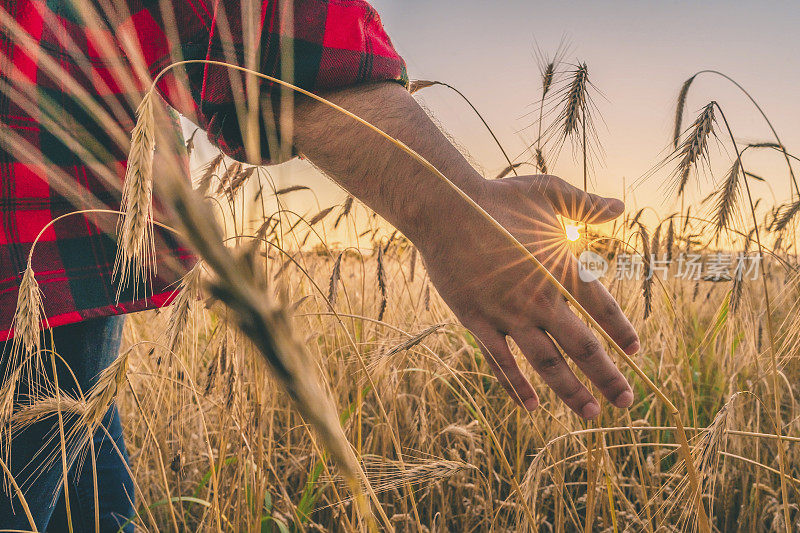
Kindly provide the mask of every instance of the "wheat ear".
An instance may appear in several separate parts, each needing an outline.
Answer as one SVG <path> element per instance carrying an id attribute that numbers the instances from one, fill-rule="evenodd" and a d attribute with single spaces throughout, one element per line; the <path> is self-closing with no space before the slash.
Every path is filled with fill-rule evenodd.
<path id="1" fill-rule="evenodd" d="M 561 117 L 563 121 L 562 130 L 564 137 L 573 137 L 579 135 L 579 126 L 584 118 L 583 114 L 587 104 L 588 75 L 588 71 L 586 63 L 582 63 L 577 65 L 575 69 L 572 73 L 572 78 L 569 87 L 564 96 L 564 109 Z"/>
<path id="2" fill-rule="evenodd" d="M 643 248 L 642 254 L 644 275 L 642 283 L 642 293 L 644 300 L 644 308 L 643 319 L 647 319 L 650 315 L 652 310 L 652 291 L 653 279 L 652 264 L 651 260 L 652 258 L 650 246 L 650 240 L 645 226 L 639 223 L 639 231 L 642 242 Z"/>
<path id="3" fill-rule="evenodd" d="M 29 260 L 22 278 L 18 293 L 17 305 L 13 320 L 14 338 L 12 344 L 12 356 L 11 360 L 15 363 L 19 361 L 19 357 L 27 355 L 32 356 L 39 353 L 41 349 L 40 327 L 42 316 L 42 307 L 41 292 L 30 261 Z"/>
<path id="4" fill-rule="evenodd" d="M 737 160 L 733 164 L 727 174 L 722 186 L 717 194 L 716 209 L 716 227 L 717 233 L 728 228 L 732 218 L 736 216 L 738 209 L 738 202 L 740 194 L 741 176 L 739 161 Z"/>
<path id="5" fill-rule="evenodd" d="M 345 252 L 341 252 L 336 258 L 329 282 L 329 286 L 328 299 L 332 307 L 336 305 L 338 290 L 338 286 L 340 279 L 341 260 Z"/>
<path id="6" fill-rule="evenodd" d="M 118 281 L 117 300 L 131 281 L 136 285 L 140 282 L 146 283 L 155 272 L 156 267 L 152 217 L 153 162 L 155 146 L 155 121 L 153 105 L 153 91 L 149 90 L 144 96 L 137 110 L 137 121 L 131 135 L 131 147 L 127 164 L 120 210 L 124 213 L 120 218 L 117 230 L 118 236 L 117 251 L 112 278 Z M 134 297 L 139 289 L 134 286 Z"/>
<path id="7" fill-rule="evenodd" d="M 378 287 L 381 297 L 381 298 L 378 316 L 378 320 L 382 321 L 387 307 L 388 297 L 388 292 L 386 274 L 384 263 L 384 252 L 382 247 L 379 247 L 377 257 L 377 269 L 376 274 Z"/>
<path id="8" fill-rule="evenodd" d="M 186 334 L 186 329 L 188 325 L 193 303 L 198 299 L 200 292 L 200 282 L 202 270 L 202 261 L 198 261 L 194 267 L 183 277 L 177 290 L 178 294 L 171 307 L 171 313 L 167 329 L 168 346 L 171 353 L 175 351 Z"/>
<path id="9" fill-rule="evenodd" d="M 682 131 L 683 118 L 687 96 L 690 87 L 696 76 L 695 75 L 685 80 L 679 93 L 676 105 L 676 109 L 673 136 L 673 142 L 674 148 L 678 148 L 680 138 Z"/>
<path id="10" fill-rule="evenodd" d="M 676 172 L 678 183 L 678 194 L 682 195 L 688 182 L 691 170 L 701 161 L 707 160 L 708 156 L 708 140 L 713 131 L 713 126 L 715 121 L 714 112 L 714 103 L 712 102 L 705 106 L 691 127 L 690 132 L 686 139 L 682 142 L 678 148 L 678 153 L 679 163 Z"/>

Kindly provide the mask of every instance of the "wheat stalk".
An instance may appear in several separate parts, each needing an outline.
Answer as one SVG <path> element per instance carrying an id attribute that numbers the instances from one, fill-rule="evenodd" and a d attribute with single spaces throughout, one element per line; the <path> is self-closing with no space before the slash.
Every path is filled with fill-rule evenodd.
<path id="1" fill-rule="evenodd" d="M 331 213 L 335 206 L 331 206 L 320 211 L 316 214 L 308 221 L 308 226 L 312 226 L 323 220 L 325 218 Z"/>
<path id="2" fill-rule="evenodd" d="M 644 304 L 643 319 L 647 320 L 652 310 L 652 290 L 654 273 L 652 271 L 652 259 L 650 247 L 650 241 L 647 230 L 644 225 L 639 223 L 639 234 L 642 241 L 643 251 L 642 250 L 643 266 L 642 293 L 644 300 Z"/>
<path id="3" fill-rule="evenodd" d="M 691 127 L 688 135 L 678 148 L 677 153 L 679 161 L 676 173 L 678 181 L 678 194 L 682 195 L 688 182 L 691 170 L 701 161 L 708 161 L 708 139 L 713 133 L 714 119 L 714 102 L 706 105 Z"/>
<path id="4" fill-rule="evenodd" d="M 439 83 L 439 82 L 427 80 L 410 80 L 408 87 L 409 93 L 413 94 L 421 90 L 435 85 Z"/>
<path id="5" fill-rule="evenodd" d="M 14 338 L 12 344 L 11 368 L 20 361 L 22 357 L 28 356 L 33 357 L 40 353 L 41 347 L 40 329 L 43 311 L 41 292 L 30 261 L 28 262 L 19 287 L 17 303 L 13 321 Z"/>
<path id="6" fill-rule="evenodd" d="M 292 185 L 294 186 L 289 186 L 275 191 L 275 196 L 281 196 L 292 192 L 304 190 L 310 190 L 310 187 L 301 185 Z"/>
<path id="7" fill-rule="evenodd" d="M 86 407 L 81 415 L 83 425 L 88 428 L 90 436 L 101 422 L 125 382 L 128 369 L 130 349 L 122 354 L 100 374 L 95 385 L 87 392 Z"/>
<path id="8" fill-rule="evenodd" d="M 572 137 L 575 138 L 580 134 L 579 127 L 581 123 L 585 118 L 585 110 L 587 105 L 588 69 L 586 63 L 579 63 L 571 73 L 571 80 L 569 84 L 568 89 L 564 94 L 562 115 L 561 113 L 562 133 L 563 137 L 568 138 Z"/>
<path id="9" fill-rule="evenodd" d="M 541 174 L 547 174 L 548 172 L 546 161 L 543 152 L 542 148 L 538 147 L 534 150 L 535 161 L 536 167 Z"/>
<path id="10" fill-rule="evenodd" d="M 512 172 L 517 175 L 515 168 L 509 156 L 492 129 L 479 111 L 463 93 L 453 86 L 444 82 L 424 80 L 413 80 L 409 82 L 409 92 L 413 94 L 420 90 L 437 85 L 445 87 L 453 91 L 464 100 L 476 115 L 490 134 L 510 167 Z"/>
<path id="11" fill-rule="evenodd" d="M 235 258 L 223 244 L 223 239 L 207 206 L 198 200 L 179 178 L 168 174 L 162 184 L 165 199 L 169 202 L 187 240 L 204 259 L 205 265 L 215 276 L 208 285 L 211 294 L 229 307 L 240 329 L 249 339 L 292 399 L 304 419 L 316 430 L 333 457 L 342 468 L 354 491 L 359 495 L 358 480 L 363 474 L 344 435 L 336 413 L 325 389 L 321 388 L 315 372 L 308 372 L 315 367 L 301 343 L 293 336 L 288 317 L 283 309 L 273 304 L 265 291 L 263 278 L 255 275 L 248 257 Z M 376 505 L 385 524 L 390 523 L 381 507 Z M 360 507 L 366 518 L 372 516 L 361 501 Z"/>
<path id="12" fill-rule="evenodd" d="M 736 313 L 740 304 L 743 290 L 744 277 L 743 267 L 736 269 L 731 290 L 730 302 L 731 312 Z M 747 257 L 751 240 L 755 229 L 752 229 L 744 240 L 744 245 L 742 253 L 741 252 L 742 261 Z"/>
<path id="13" fill-rule="evenodd" d="M 730 82 L 746 96 L 763 118 L 777 142 L 777 149 L 782 152 L 788 168 L 791 184 L 794 185 L 794 190 L 800 197 L 800 187 L 794 174 L 789 155 L 769 118 L 755 99 L 744 87 L 731 77 L 719 71 L 711 69 L 706 69 L 697 72 L 684 82 L 678 101 L 678 107 L 676 110 L 676 124 L 674 137 L 677 139 L 680 134 L 680 120 L 682 120 L 683 108 L 685 106 L 686 94 L 694 79 L 702 74 L 713 74 L 721 77 Z M 677 148 L 677 141 L 675 141 L 676 146 Z"/>
<path id="14" fill-rule="evenodd" d="M 334 226 L 334 230 L 338 227 L 341 221 L 342 220 L 347 217 L 351 210 L 353 206 L 354 200 L 354 196 L 348 195 L 342 207 L 341 211 L 337 217 Z"/>
<path id="15" fill-rule="evenodd" d="M 666 248 L 666 260 L 667 264 L 671 263 L 673 256 L 673 251 L 675 235 L 674 224 L 674 218 L 670 217 L 667 233 L 665 246 Z"/>
<path id="16" fill-rule="evenodd" d="M 786 452 L 783 445 L 781 412 L 778 381 L 778 357 L 776 351 L 776 338 L 772 315 L 772 307 L 766 271 L 761 268 L 761 277 L 764 295 L 765 315 L 770 343 L 770 360 L 771 366 L 770 371 L 772 394 L 774 402 L 774 415 L 775 433 L 779 436 L 777 443 L 781 481 L 781 491 L 783 512 L 787 529 L 790 521 L 788 494 L 785 478 L 786 472 Z M 742 173 L 745 174 L 741 154 L 729 123 L 722 109 L 717 102 L 712 102 L 719 112 L 737 157 L 736 161 Z M 744 183 L 753 223 L 755 235 L 759 253 L 763 250 L 753 199 L 749 184 L 745 178 Z"/>
<path id="17" fill-rule="evenodd" d="M 522 165 L 526 163 L 520 161 L 519 163 L 515 163 L 507 166 L 497 174 L 494 178 L 495 180 L 503 178 L 507 176 Z"/>
<path id="18" fill-rule="evenodd" d="M 198 132 L 201 128 L 195 128 L 190 137 L 186 141 L 185 146 L 186 148 L 187 158 L 191 157 L 193 151 L 195 146 L 195 137 Z"/>
<path id="19" fill-rule="evenodd" d="M 10 373 L 4 377 L 0 391 L 0 456 L 8 463 L 11 457 L 12 430 L 11 426 L 17 394 L 17 388 L 20 381 L 23 368 L 21 364 L 14 367 L 10 365 Z M 9 480 L 5 478 L 2 487 L 9 493 Z"/>
<path id="20" fill-rule="evenodd" d="M 779 210 L 775 219 L 773 227 L 773 230 L 778 233 L 783 232 L 800 210 L 800 198 Z"/>
<path id="21" fill-rule="evenodd" d="M 216 194 L 219 195 L 230 189 L 230 185 L 235 176 L 239 174 L 243 166 L 242 162 L 234 161 L 233 163 L 227 166 L 224 173 L 220 176 L 219 183 L 216 190 Z"/>
<path id="22" fill-rule="evenodd" d="M 535 165 L 539 173 L 547 174 L 547 166 L 545 161 L 542 134 L 545 102 L 553 85 L 558 67 L 561 63 L 566 49 L 560 45 L 553 57 L 549 59 L 539 52 L 538 47 L 536 51 L 537 63 L 540 72 L 540 76 L 542 84 L 541 93 L 541 98 L 539 102 L 538 132 L 534 154 Z"/>
<path id="23" fill-rule="evenodd" d="M 220 152 L 219 154 L 210 160 L 202 168 L 199 173 L 200 175 L 196 188 L 200 194 L 205 195 L 208 193 L 212 181 L 224 159 L 224 154 Z"/>
<path id="24" fill-rule="evenodd" d="M 382 321 L 387 307 L 388 298 L 387 293 L 388 293 L 386 275 L 384 260 L 384 251 L 382 247 L 379 247 L 377 257 L 377 272 L 376 270 L 377 283 L 381 298 L 377 320 Z"/>
<path id="25" fill-rule="evenodd" d="M 677 99 L 673 135 L 673 144 L 675 149 L 677 149 L 682 131 L 682 126 L 683 118 L 688 92 L 696 76 L 695 75 L 685 80 L 682 86 Z"/>
<path id="26" fill-rule="evenodd" d="M 728 228 L 732 218 L 735 217 L 738 210 L 738 200 L 740 195 L 741 175 L 739 162 L 735 161 L 729 170 L 723 183 L 717 194 L 715 223 L 717 233 Z"/>
<path id="27" fill-rule="evenodd" d="M 393 356 L 397 354 L 411 349 L 419 344 L 428 337 L 441 329 L 447 325 L 447 323 L 438 323 L 428 327 L 385 352 L 376 357 L 370 364 L 368 368 L 375 374 L 381 374 L 386 366 L 391 362 Z"/>
<path id="28" fill-rule="evenodd" d="M 113 273 L 113 279 L 118 280 L 117 300 L 121 297 L 121 293 L 131 282 L 135 284 L 134 295 L 138 293 L 138 284 L 147 282 L 156 270 L 152 215 L 153 161 L 155 146 L 155 120 L 153 104 L 153 90 L 145 94 L 137 110 L 137 121 L 131 136 L 131 147 L 127 164 L 120 210 L 124 213 L 118 224 L 118 241 Z"/>
<path id="29" fill-rule="evenodd" d="M 336 258 L 329 282 L 328 299 L 332 307 L 336 305 L 338 290 L 338 286 L 340 279 L 340 275 L 341 263 L 344 252 L 341 252 Z"/>
<path id="30" fill-rule="evenodd" d="M 405 461 L 402 463 L 378 456 L 364 454 L 361 458 L 362 467 L 377 494 L 398 489 L 407 484 L 412 485 L 432 484 L 444 479 L 451 477 L 457 473 L 477 469 L 472 465 L 465 462 L 440 459 L 426 461 L 420 460 L 412 462 Z M 326 479 L 322 478 L 322 482 L 342 482 L 341 478 Z"/>
<path id="31" fill-rule="evenodd" d="M 174 352 L 177 348 L 180 342 L 186 335 L 190 316 L 193 304 L 200 297 L 200 282 L 202 271 L 202 261 L 198 261 L 195 265 L 182 279 L 176 291 L 177 295 L 171 307 L 171 313 L 166 333 L 167 339 L 167 344 L 169 351 Z"/>
<path id="32" fill-rule="evenodd" d="M 409 282 L 413 283 L 415 279 L 415 275 L 417 259 L 418 252 L 416 247 L 412 243 L 411 248 L 411 255 L 409 267 Z"/>
<path id="33" fill-rule="evenodd" d="M 651 240 L 650 253 L 651 251 L 652 256 L 657 258 L 660 251 L 661 243 L 661 232 L 662 224 L 659 224 L 656 229 Z"/>

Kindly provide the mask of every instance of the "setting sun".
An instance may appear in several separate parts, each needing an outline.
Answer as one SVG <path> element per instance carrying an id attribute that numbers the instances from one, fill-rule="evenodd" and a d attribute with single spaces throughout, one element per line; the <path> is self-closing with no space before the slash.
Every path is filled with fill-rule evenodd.
<path id="1" fill-rule="evenodd" d="M 579 227 L 572 225 L 566 225 L 565 230 L 567 240 L 572 241 L 572 242 L 577 241 L 580 237 Z"/>

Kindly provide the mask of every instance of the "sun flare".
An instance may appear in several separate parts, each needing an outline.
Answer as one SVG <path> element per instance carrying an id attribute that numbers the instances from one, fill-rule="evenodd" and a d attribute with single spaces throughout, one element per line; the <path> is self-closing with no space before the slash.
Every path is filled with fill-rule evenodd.
<path id="1" fill-rule="evenodd" d="M 577 241 L 580 237 L 580 232 L 578 227 L 573 225 L 567 225 L 565 228 L 566 237 L 569 241 L 573 242 Z"/>

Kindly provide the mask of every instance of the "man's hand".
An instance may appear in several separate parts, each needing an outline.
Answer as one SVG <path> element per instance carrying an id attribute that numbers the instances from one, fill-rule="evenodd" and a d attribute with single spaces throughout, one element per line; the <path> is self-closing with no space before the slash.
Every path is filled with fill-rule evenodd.
<path id="1" fill-rule="evenodd" d="M 562 297 L 529 260 L 448 185 L 413 158 L 362 125 L 314 100 L 299 98 L 295 118 L 295 145 L 308 159 L 404 233 L 421 251 L 434 285 L 464 325 L 475 334 L 498 377 L 513 399 L 532 410 L 539 402 L 531 385 L 523 376 L 510 351 L 505 336 L 511 336 L 546 383 L 576 412 L 588 418 L 598 415 L 600 406 L 569 368 L 556 345 L 568 355 L 614 405 L 627 408 L 634 400 L 631 388 L 587 326 L 570 309 Z M 346 89 L 322 95 L 400 140 L 420 154 L 480 205 L 541 260 L 628 354 L 638 350 L 638 337 L 614 300 L 599 282 L 580 282 L 575 258 L 568 252 L 556 213 L 577 221 L 600 222 L 613 219 L 623 211 L 621 202 L 588 195 L 553 176 L 530 176 L 491 181 L 483 179 L 439 130 L 408 92 L 393 82 Z"/>
<path id="2" fill-rule="evenodd" d="M 530 259 L 526 257 L 492 226 L 463 204 L 451 206 L 450 212 L 436 211 L 439 223 L 425 223 L 417 244 L 425 260 L 430 277 L 440 294 L 462 323 L 475 334 L 491 367 L 512 398 L 530 410 L 538 406 L 538 396 L 519 368 L 507 344 L 506 336 L 511 336 L 540 377 L 577 413 L 589 419 L 601 411 L 596 400 L 572 372 L 557 346 L 566 353 L 614 405 L 627 408 L 633 400 L 631 388 L 588 327 L 570 309 L 564 299 Z M 596 223 L 606 222 L 621 215 L 623 208 L 622 202 L 586 194 L 554 176 L 522 176 L 485 182 L 483 190 L 473 198 L 521 243 L 526 246 L 579 301 L 627 353 L 634 353 L 639 347 L 637 335 L 613 298 L 598 281 L 584 282 L 578 276 L 577 261 L 569 249 L 556 213 L 574 220 Z"/>

